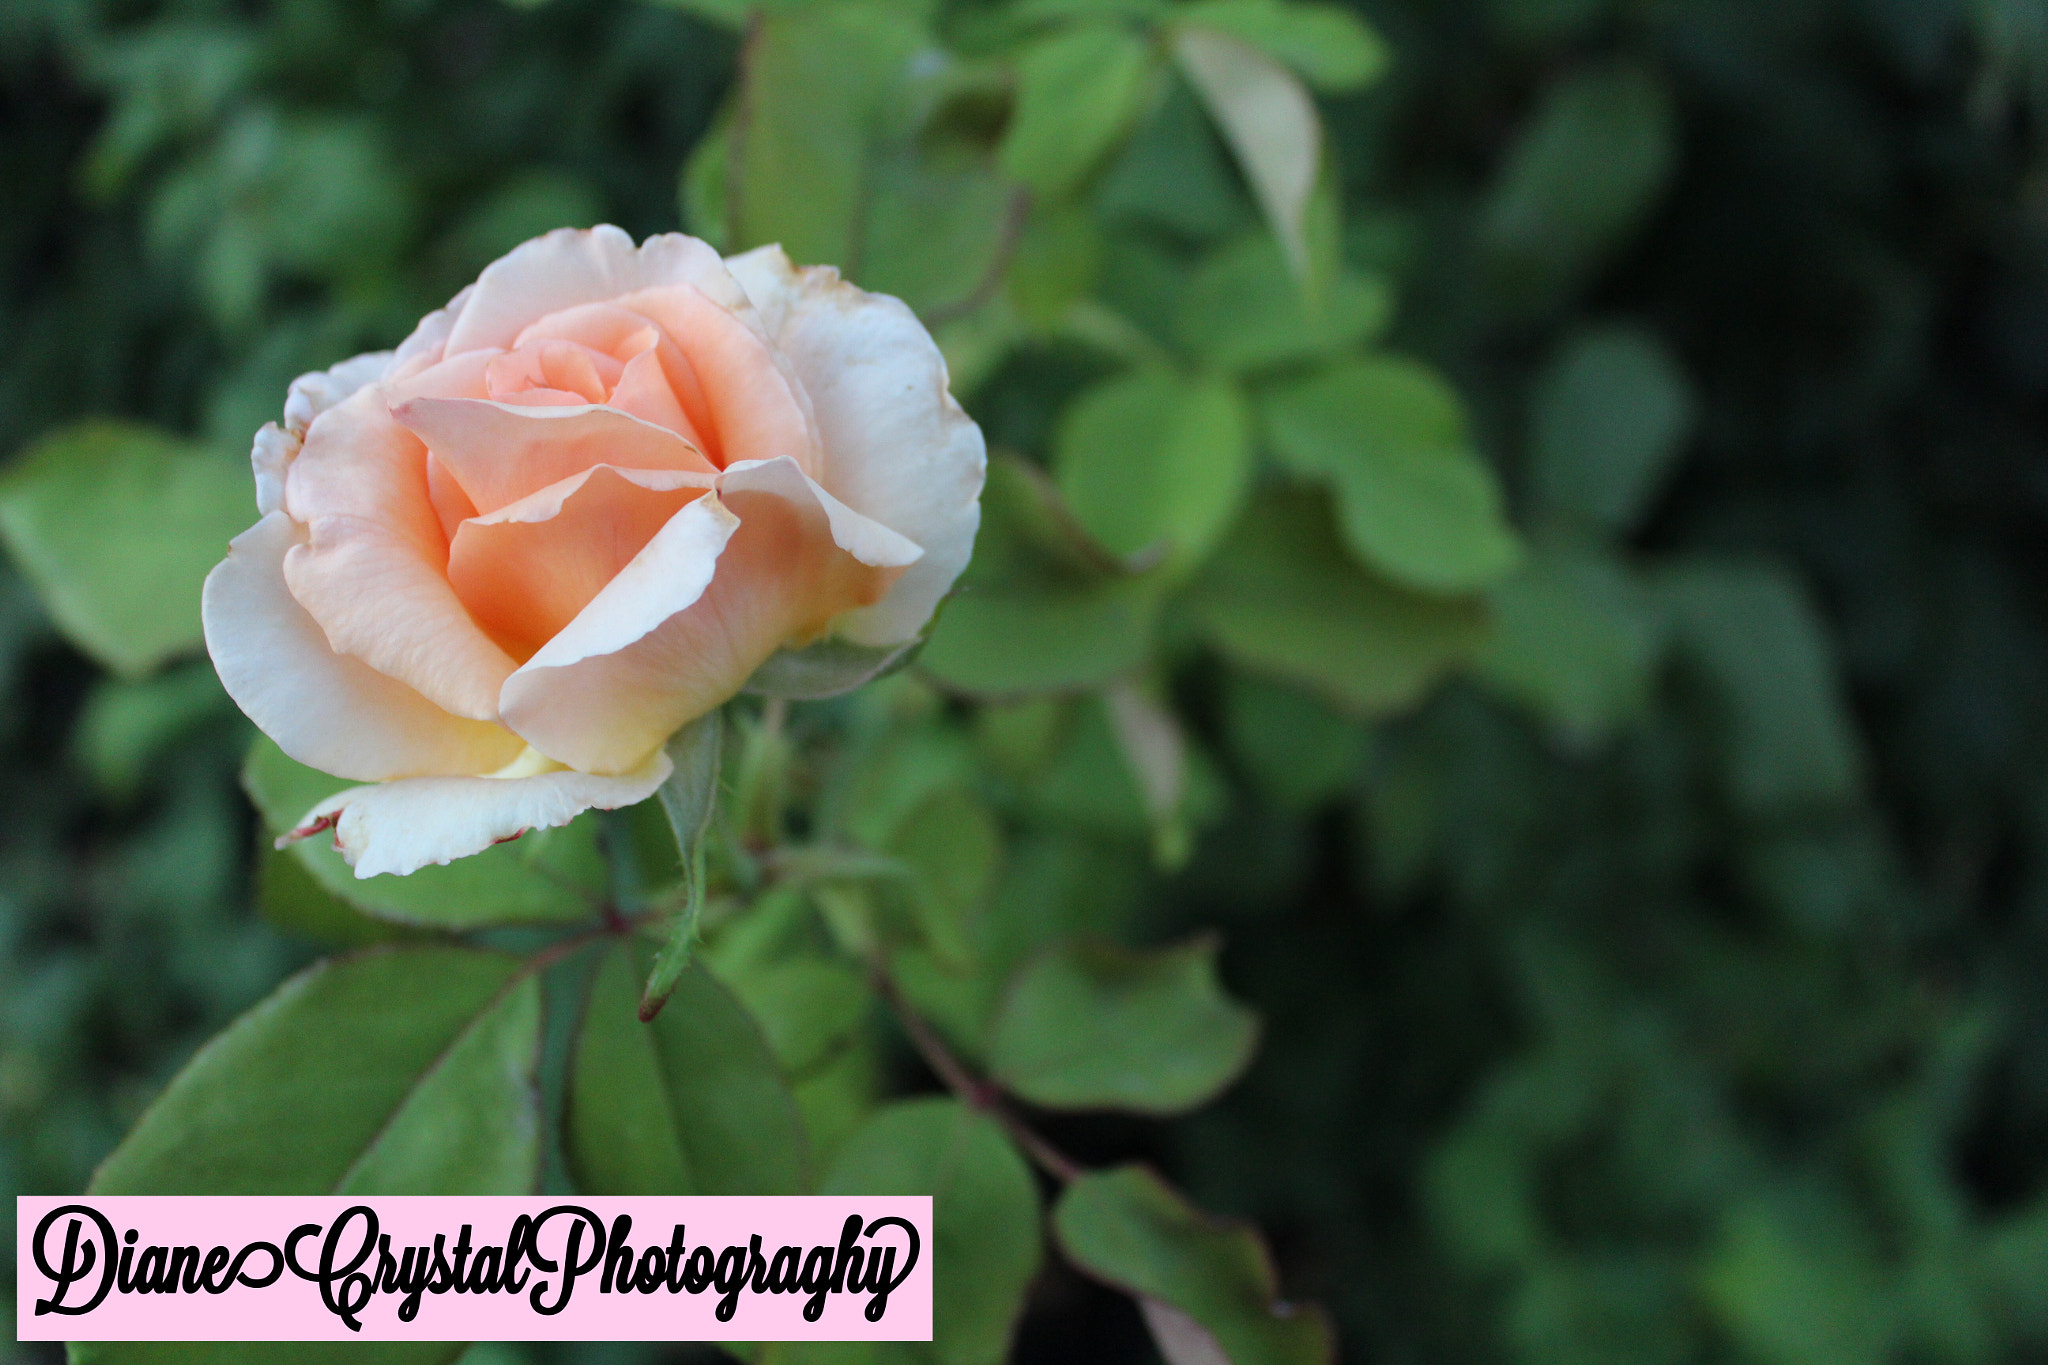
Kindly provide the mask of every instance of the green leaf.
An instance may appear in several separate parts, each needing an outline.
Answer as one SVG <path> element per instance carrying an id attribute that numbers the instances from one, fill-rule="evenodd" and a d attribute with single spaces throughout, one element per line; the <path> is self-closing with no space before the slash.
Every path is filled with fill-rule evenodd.
<path id="1" fill-rule="evenodd" d="M 31 445 L 0 478 L 0 540 L 39 593 L 57 624 L 77 646 L 124 677 L 141 677 L 168 659 L 201 647 L 200 589 L 205 576 L 225 555 L 227 541 L 256 519 L 247 466 L 144 427 L 94 420 L 62 429 Z"/>
<path id="2" fill-rule="evenodd" d="M 1661 197 L 1677 161 L 1677 118 L 1667 85 L 1652 71 L 1626 63 L 1586 70 L 1559 81 L 1546 94 L 1512 148 L 1493 187 L 1480 226 L 1483 247 L 1498 282 L 1513 303 L 1539 308 L 1578 284 L 1631 237 Z"/>
<path id="3" fill-rule="evenodd" d="M 176 743 L 199 727 L 236 714 L 209 662 L 196 661 L 137 682 L 105 677 L 93 685 L 72 736 L 73 752 L 102 790 L 120 801 L 134 798 L 153 765 Z"/>
<path id="4" fill-rule="evenodd" d="M 1668 474 L 1693 423 L 1696 402 L 1682 368 L 1653 333 L 1632 325 L 1614 325 L 1583 332 L 1569 341 L 1538 378 L 1531 402 L 1530 492 L 1543 510 L 1622 535 L 1636 527 Z"/>
<path id="5" fill-rule="evenodd" d="M 681 971 L 666 1008 L 649 1023 L 639 1022 L 638 1001 L 651 954 L 644 944 L 620 944 L 607 951 L 595 978 L 570 1070 L 565 1126 L 566 1160 L 581 1189 L 591 1194 L 792 1194 L 808 1192 L 807 1145 L 796 1104 L 760 1026 L 700 962 Z"/>
<path id="6" fill-rule="evenodd" d="M 1839 805 L 1858 791 L 1864 764 L 1859 739 L 1836 673 L 1827 627 L 1804 587 L 1790 571 L 1769 562 L 1699 560 L 1675 566 L 1664 578 L 1661 592 L 1673 616 L 1679 650 L 1706 680 L 1722 733 L 1718 750 L 1728 795 L 1738 809 L 1757 818 L 1779 817 L 1796 810 Z"/>
<path id="7" fill-rule="evenodd" d="M 912 1347 L 909 1354 L 946 1365 L 996 1365 L 1003 1360 L 1041 1255 L 1038 1198 L 1029 1170 L 992 1120 L 950 1099 L 920 1099 L 884 1106 L 845 1142 L 819 1192 L 840 1195 L 930 1194 L 933 1198 L 933 1339 L 927 1351 Z"/>
<path id="8" fill-rule="evenodd" d="M 1231 1365 L 1321 1365 L 1333 1358 L 1332 1332 L 1319 1309 L 1277 1303 L 1277 1282 L 1268 1252 L 1252 1228 L 1206 1216 L 1145 1167 L 1125 1166 L 1105 1172 L 1088 1172 L 1069 1184 L 1055 1207 L 1051 1224 L 1062 1250 L 1075 1265 L 1105 1283 L 1178 1310 L 1206 1331 Z"/>
<path id="9" fill-rule="evenodd" d="M 1012 983 L 993 1025 L 988 1052 L 994 1078 L 1030 1103 L 1057 1109 L 1119 1109 L 1159 1115 L 1180 1114 L 1208 1102 L 1236 1079 L 1256 1051 L 1257 1016 L 1225 995 L 1215 973 L 1219 940 L 1204 936 L 1174 948 L 1137 952 L 1095 940 L 1060 945 L 1027 964 Z"/>
<path id="10" fill-rule="evenodd" d="M 429 933 L 363 914 L 324 889 L 298 856 L 275 849 L 269 836 L 259 837 L 256 852 L 256 898 L 259 914 L 272 925 L 331 947 L 349 948 L 429 937 Z"/>
<path id="11" fill-rule="evenodd" d="M 1352 11 L 1334 4 L 1285 3 L 1280 0 L 1199 0 L 1174 11 L 1175 20 L 1233 36 L 1255 46 L 1294 69 L 1316 88 L 1333 93 L 1355 91 L 1376 82 L 1391 63 L 1391 53 L 1385 42 Z"/>
<path id="12" fill-rule="evenodd" d="M 866 1016 L 873 996 L 859 972 L 842 962 L 812 954 L 748 966 L 742 971 L 718 974 L 762 1030 L 785 1076 L 803 1075 L 828 1060 L 845 1043 Z"/>
<path id="13" fill-rule="evenodd" d="M 1202 98 L 1230 146 L 1261 209 L 1298 276 L 1313 278 L 1310 210 L 1321 173 L 1323 157 L 1322 127 L 1313 100 L 1297 78 L 1281 63 L 1237 37 L 1199 27 L 1183 27 L 1172 32 L 1171 43 L 1180 68 Z"/>
<path id="14" fill-rule="evenodd" d="M 1338 795 L 1357 777 L 1368 750 L 1366 731 L 1355 719 L 1337 714 L 1305 692 L 1260 678 L 1231 673 L 1224 676 L 1223 719 L 1233 754 L 1264 795 L 1289 811 L 1305 812 Z"/>
<path id="15" fill-rule="evenodd" d="M 1270 232 L 1251 232 L 1209 256 L 1186 284 L 1176 319 L 1176 337 L 1183 348 L 1210 364 L 1230 372 L 1257 371 L 1322 356 L 1376 338 L 1393 318 L 1393 291 L 1383 278 L 1347 272 L 1338 275 L 1327 289 L 1309 288 L 1289 273 L 1287 262 Z"/>
<path id="16" fill-rule="evenodd" d="M 562 828 L 536 832 L 445 866 L 427 866 L 408 876 L 357 879 L 328 841 L 316 837 L 298 842 L 289 849 L 324 891 L 374 916 L 402 924 L 459 931 L 493 925 L 573 922 L 590 918 L 603 891 L 603 867 L 596 850 L 594 822 L 586 817 Z M 241 782 L 273 836 L 287 832 L 318 802 L 352 784 L 294 762 L 265 737 L 259 737 L 245 762 Z"/>
<path id="17" fill-rule="evenodd" d="M 891 144 L 872 157 L 868 177 L 868 198 L 859 253 L 862 286 L 899 297 L 920 313 L 957 308 L 976 294 L 1000 261 L 1013 214 L 1023 209 L 1016 184 L 997 172 L 993 156 L 940 127 L 913 141 Z"/>
<path id="18" fill-rule="evenodd" d="M 1091 688 L 1136 666 L 1148 654 L 1161 586 L 1151 577 L 1134 576 L 1133 563 L 1097 543 L 1081 526 L 1042 472 L 1011 454 L 990 459 L 975 556 L 934 625 L 918 666 L 947 687 L 986 696 Z"/>
<path id="19" fill-rule="evenodd" d="M 1262 395 L 1260 408 L 1268 438 L 1283 462 L 1300 474 L 1328 482 L 1337 492 L 1346 542 L 1361 559 L 1400 582 L 1429 592 L 1458 593 L 1481 588 L 1512 570 L 1520 560 L 1520 543 L 1505 518 L 1502 494 L 1492 470 L 1470 445 L 1462 401 L 1434 369 L 1402 357 L 1341 361 L 1302 379 L 1275 386 Z"/>
<path id="20" fill-rule="evenodd" d="M 1189 610 L 1218 649 L 1250 668 L 1296 681 L 1345 708 L 1369 717 L 1411 705 L 1442 673 L 1469 655 L 1483 638 L 1484 615 L 1476 602 L 1413 593 L 1367 575 L 1355 565 L 1339 542 L 1326 502 L 1305 492 L 1276 490 L 1260 498 L 1187 597 Z"/>
<path id="21" fill-rule="evenodd" d="M 857 244 L 870 150 L 886 109 L 923 37 L 904 15 L 881 6 L 850 4 L 766 14 L 749 40 L 743 60 L 743 82 L 733 128 L 737 176 L 729 181 L 728 207 L 739 249 L 777 241 L 799 263 L 826 262 L 857 272 Z"/>
<path id="22" fill-rule="evenodd" d="M 945 962 L 962 965 L 970 960 L 972 922 L 990 890 L 999 868 L 1002 853 L 1000 827 L 986 806 L 970 793 L 956 789 L 932 794 L 898 824 L 886 847 L 913 870 L 915 907 L 926 944 Z"/>
<path id="23" fill-rule="evenodd" d="M 523 1193 L 534 1187 L 539 1150 L 535 1079 L 540 1034 L 540 995 L 536 980 L 516 957 L 458 947 L 373 949 L 353 957 L 323 961 L 290 980 L 201 1049 L 94 1175 L 91 1191 L 102 1194 Z"/>
<path id="24" fill-rule="evenodd" d="M 662 1007 L 691 954 L 704 901 L 706 876 L 704 838 L 715 813 L 719 791 L 724 725 L 723 710 L 715 710 L 680 728 L 664 746 L 674 766 L 656 794 L 674 837 L 683 874 L 683 901 L 655 958 L 642 995 L 640 1011 L 643 1018 L 651 1018 Z"/>
<path id="25" fill-rule="evenodd" d="M 1042 196 L 1053 200 L 1068 195 L 1129 128 L 1139 110 L 1151 62 L 1146 43 L 1121 23 L 1086 20 L 1030 43 L 1017 58 L 1018 84 L 1015 109 L 998 153 L 1004 170 Z"/>
<path id="26" fill-rule="evenodd" d="M 1583 748 L 1600 742 L 1648 706 L 1668 634 L 1656 596 L 1621 563 L 1595 549 L 1553 543 L 1540 547 L 1523 572 L 1497 585 L 1489 595 L 1493 630 L 1477 661 L 1477 674 L 1506 696 L 1526 706 L 1550 723 L 1569 746 Z"/>
<path id="27" fill-rule="evenodd" d="M 1083 394 L 1066 409 L 1057 436 L 1054 465 L 1059 488 L 1081 525 L 1111 552 L 1130 556 L 1165 544 L 1170 564 L 1190 568 L 1207 555 L 1241 509 L 1251 474 L 1250 419 L 1243 397 L 1234 385 L 1222 379 L 1185 377 L 1167 370 L 1142 370 L 1108 380 Z"/>
<path id="28" fill-rule="evenodd" d="M 1786 1365 L 1874 1365 L 1895 1358 L 1895 1342 L 1901 1328 L 1899 1299 L 1873 1249 L 1857 1238 L 1855 1212 L 1828 1198 L 1754 1196 L 1726 1212 L 1699 1282 L 1704 1299 L 1725 1330 L 1758 1360 Z"/>

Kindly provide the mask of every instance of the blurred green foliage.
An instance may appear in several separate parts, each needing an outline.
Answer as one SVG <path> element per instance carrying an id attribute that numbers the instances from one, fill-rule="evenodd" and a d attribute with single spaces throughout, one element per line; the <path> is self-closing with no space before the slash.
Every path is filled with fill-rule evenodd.
<path id="1" fill-rule="evenodd" d="M 477 1024 L 454 989 L 410 1048 L 340 1059 L 392 1081 L 456 1030 L 528 1058 L 560 1101 L 567 1141 L 542 1178 L 594 1188 L 947 1188 L 937 1237 L 961 1275 L 935 1353 L 962 1362 L 1019 1359 L 1119 1360 L 1216 1341 L 1247 1362 L 1318 1358 L 1318 1317 L 1266 1314 L 1271 1292 L 1322 1304 L 1349 1359 L 1533 1364 L 2029 1362 L 2048 1352 L 2048 462 L 2048 30 L 2023 0 L 1370 0 L 1362 29 L 1333 7 L 1248 0 L 1013 0 L 1000 4 L 425 0 L 21 0 L 0 9 L 1 525 L 15 565 L 0 606 L 0 1192 L 77 1190 L 203 1040 L 324 948 L 393 939 L 416 972 L 498 982 L 503 960 L 443 943 L 447 910 L 490 900 L 502 947 L 580 916 L 606 865 L 584 824 L 404 882 L 350 883 L 322 850 L 249 851 L 330 787 L 252 740 L 189 647 L 213 506 L 294 374 L 394 340 L 505 248 L 564 222 L 696 231 L 731 249 L 775 238 L 921 310 L 994 450 L 978 554 L 915 669 L 844 702 L 733 718 L 704 952 L 653 1029 L 616 1027 L 645 970 L 625 949 L 531 979 Z M 1093 1173 L 1041 1188 L 999 1128 L 933 1086 L 854 964 L 884 945 L 898 993 Z M 337 1118 L 319 1178 L 401 1188 L 449 1153 L 427 1122 L 359 1152 Z M 160 1179 L 180 1111 L 219 1079 L 195 1065 L 101 1179 Z M 614 1093 L 550 1079 L 578 993 L 620 1005 L 580 1038 Z M 721 1125 L 789 1132 L 785 1171 L 722 1169 Z M 374 985 L 359 963 L 300 980 L 294 1008 L 335 1009 Z M 661 830 L 636 817 L 608 829 L 611 861 L 661 874 Z M 620 1146 L 604 1118 L 631 1103 L 659 1140 Z M 1227 100 L 1234 80 L 1267 80 L 1266 122 Z M 277 1046 L 245 1021 L 226 1036 L 261 1069 Z M 463 1096 L 464 1109 L 516 1133 L 505 1096 Z M 697 1053 L 731 1083 L 692 1098 Z"/>

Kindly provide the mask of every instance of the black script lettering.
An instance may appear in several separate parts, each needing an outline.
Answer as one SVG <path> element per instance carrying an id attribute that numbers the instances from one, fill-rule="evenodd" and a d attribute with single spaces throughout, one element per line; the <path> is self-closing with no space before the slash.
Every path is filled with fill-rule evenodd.
<path id="1" fill-rule="evenodd" d="M 668 1261 L 667 1253 L 660 1247 L 651 1245 L 642 1252 L 637 1268 L 632 1275 L 632 1288 L 643 1295 L 650 1295 L 663 1287 Z"/>
<path id="2" fill-rule="evenodd" d="M 751 1281 L 751 1290 L 758 1294 L 766 1292 L 765 1280 L 767 1268 L 767 1263 L 761 1252 L 761 1238 L 759 1234 L 755 1234 L 750 1238 L 748 1275 Z"/>
<path id="3" fill-rule="evenodd" d="M 563 1256 L 559 1268 L 562 1277 L 560 1293 L 552 1308 L 542 1302 L 549 1282 L 541 1280 L 535 1282 L 529 1301 L 534 1311 L 548 1317 L 560 1313 L 569 1302 L 575 1280 L 597 1266 L 605 1250 L 606 1230 L 602 1220 L 590 1210 L 576 1206 L 558 1205 L 544 1212 L 532 1222 L 526 1237 L 526 1257 L 537 1269 L 551 1272 L 558 1269 L 557 1262 L 542 1257 L 538 1245 L 543 1227 L 558 1214 L 568 1214 L 572 1219 Z M 591 1241 L 589 1259 L 577 1259 L 587 1227 Z"/>
<path id="4" fill-rule="evenodd" d="M 619 1214 L 613 1222 L 607 1240 L 599 1292 L 606 1295 L 614 1292 L 614 1285 L 622 1293 L 630 1291 L 634 1261 L 632 1248 L 625 1241 L 631 1230 L 632 1220 L 630 1214 Z"/>
<path id="5" fill-rule="evenodd" d="M 380 1293 L 397 1294 L 400 1287 L 400 1270 L 398 1261 L 392 1256 L 389 1235 L 385 1233 L 379 1237 L 378 1266 L 375 1276 Z"/>
<path id="6" fill-rule="evenodd" d="M 199 1291 L 199 1268 L 202 1263 L 201 1253 L 197 1245 L 173 1248 L 167 1271 L 168 1287 L 158 1291 L 176 1293 L 182 1288 L 183 1293 L 191 1294 Z"/>
<path id="7" fill-rule="evenodd" d="M 425 1246 L 406 1247 L 402 1253 L 396 1278 L 397 1288 L 404 1296 L 398 1309 L 398 1318 L 404 1322 L 411 1322 L 416 1318 L 421 1298 L 431 1282 L 429 1248 Z"/>
<path id="8" fill-rule="evenodd" d="M 498 1282 L 491 1292 L 507 1291 L 516 1294 L 523 1290 L 532 1272 L 520 1270 L 520 1262 L 531 1244 L 533 1233 L 533 1220 L 527 1215 L 521 1214 L 516 1216 L 508 1237 Z"/>
<path id="9" fill-rule="evenodd" d="M 452 1250 L 453 1260 L 451 1287 L 459 1294 L 471 1291 L 465 1275 L 468 1259 L 472 1253 L 472 1226 L 466 1223 L 460 1229 L 456 1244 Z"/>
<path id="10" fill-rule="evenodd" d="M 120 1255 L 118 1278 L 118 1287 L 123 1294 L 135 1292 L 135 1285 L 132 1277 L 133 1267 L 134 1244 L 138 1235 L 136 1229 L 128 1229 L 124 1235 L 125 1244 Z"/>
<path id="11" fill-rule="evenodd" d="M 831 1289 L 834 1260 L 834 1248 L 826 1246 L 814 1246 L 806 1257 L 798 1282 L 799 1289 L 808 1295 L 803 1308 L 803 1315 L 806 1321 L 815 1322 L 819 1320 Z"/>
<path id="12" fill-rule="evenodd" d="M 469 1293 L 495 1293 L 501 1288 L 500 1275 L 502 1250 L 494 1244 L 477 1249 L 464 1286 Z"/>
<path id="13" fill-rule="evenodd" d="M 433 1275 L 428 1291 L 437 1295 L 444 1294 L 456 1287 L 457 1279 L 455 1269 L 447 1259 L 445 1234 L 436 1233 L 433 1249 Z"/>
<path id="14" fill-rule="evenodd" d="M 738 1297 L 746 1283 L 748 1260 L 748 1248 L 733 1245 L 727 1247 L 718 1257 L 714 1282 L 721 1295 L 715 1310 L 715 1315 L 720 1322 L 729 1322 L 735 1314 Z"/>
<path id="15" fill-rule="evenodd" d="M 143 1249 L 136 1261 L 133 1292 L 140 1294 L 165 1293 L 171 1292 L 172 1286 L 166 1282 L 167 1275 L 168 1253 L 166 1248 L 159 1246 L 151 1246 Z"/>
<path id="16" fill-rule="evenodd" d="M 232 1276 L 222 1276 L 231 1261 L 231 1254 L 225 1246 L 216 1246 L 207 1252 L 199 1277 L 199 1285 L 209 1294 L 224 1293 L 232 1284 Z"/>
<path id="17" fill-rule="evenodd" d="M 32 1255 L 37 1270 L 57 1285 L 51 1298 L 35 1300 L 34 1314 L 82 1315 L 97 1307 L 114 1287 L 117 1273 L 116 1240 L 111 1222 L 97 1211 L 83 1205 L 67 1205 L 51 1211 L 39 1223 L 33 1236 Z M 90 1275 L 97 1263 L 101 1271 L 99 1286 L 83 1304 L 66 1305 L 63 1301 L 70 1287 Z M 60 1263 L 54 1269 L 49 1262 L 47 1240 L 58 1219 L 68 1217 Z M 88 1219 L 99 1235 L 99 1242 L 80 1240 L 81 1217 Z"/>
<path id="18" fill-rule="evenodd" d="M 699 1246 L 692 1250 L 681 1276 L 683 1287 L 693 1295 L 702 1293 L 713 1283 L 715 1274 L 713 1256 L 708 1246 Z"/>
<path id="19" fill-rule="evenodd" d="M 275 1244 L 259 1241 L 248 1244 L 238 1252 L 228 1269 L 227 1280 L 238 1282 L 248 1287 L 263 1288 L 275 1282 L 281 1275 L 285 1267 L 285 1256 Z M 262 1279 L 249 1278 L 243 1268 L 249 1257 L 259 1251 L 267 1254 L 270 1259 L 270 1269 Z"/>
<path id="20" fill-rule="evenodd" d="M 794 1292 L 798 1287 L 799 1266 L 803 1253 L 800 1248 L 793 1246 L 783 1246 L 776 1253 L 769 1267 L 766 1279 L 766 1287 L 769 1292 L 780 1294 Z"/>
<path id="21" fill-rule="evenodd" d="M 834 1293 L 842 1292 L 847 1287 L 849 1271 L 856 1282 L 860 1275 L 863 1249 L 856 1245 L 864 1221 L 861 1215 L 855 1213 L 849 1215 L 843 1224 L 838 1244 L 829 1290 Z"/>
<path id="22" fill-rule="evenodd" d="M 287 1243 L 287 1258 L 296 1274 L 318 1282 L 323 1304 L 353 1332 L 361 1332 L 360 1313 L 377 1290 L 372 1276 L 359 1270 L 381 1246 L 378 1215 L 367 1205 L 354 1205 L 344 1211 L 326 1231 L 317 1273 L 309 1274 L 298 1266 L 291 1252 L 304 1234 L 319 1232 L 317 1225 L 306 1225 L 294 1230 Z M 335 1264 L 345 1231 L 359 1216 L 364 1224 L 364 1235 L 353 1256 L 343 1264 Z"/>
<path id="23" fill-rule="evenodd" d="M 665 1277 L 668 1290 L 672 1295 L 683 1288 L 682 1272 L 684 1263 L 685 1227 L 680 1223 L 673 1226 L 672 1238 L 667 1250 Z"/>
<path id="24" fill-rule="evenodd" d="M 864 1235 L 871 1238 L 882 1228 L 893 1225 L 902 1229 L 908 1238 L 905 1260 L 901 1274 L 892 1274 L 895 1258 L 895 1247 L 887 1246 L 871 1249 L 867 1274 L 860 1287 L 866 1289 L 872 1296 L 864 1314 L 870 1322 L 879 1322 L 885 1314 L 888 1296 L 908 1278 L 918 1261 L 920 1252 L 920 1237 L 915 1227 L 903 1218 L 891 1215 L 876 1219 L 867 1226 Z"/>

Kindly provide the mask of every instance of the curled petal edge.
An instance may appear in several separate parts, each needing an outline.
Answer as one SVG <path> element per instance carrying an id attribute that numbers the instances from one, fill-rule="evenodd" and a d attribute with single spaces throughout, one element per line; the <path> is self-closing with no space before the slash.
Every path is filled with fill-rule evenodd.
<path id="1" fill-rule="evenodd" d="M 335 846 L 360 880 L 379 874 L 406 875 L 430 864 L 444 865 L 532 830 L 564 825 L 586 810 L 630 806 L 656 793 L 674 766 L 665 751 L 657 749 L 637 770 L 617 776 L 593 775 L 554 765 L 514 763 L 512 772 L 546 765 L 550 770 L 511 776 L 409 778 L 344 790 L 317 804 L 278 844 L 280 848 L 331 828 Z"/>

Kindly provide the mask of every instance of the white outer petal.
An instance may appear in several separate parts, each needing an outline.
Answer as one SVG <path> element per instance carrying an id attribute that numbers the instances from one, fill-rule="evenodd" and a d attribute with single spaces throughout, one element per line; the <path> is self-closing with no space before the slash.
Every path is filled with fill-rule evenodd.
<path id="1" fill-rule="evenodd" d="M 335 815 L 335 845 L 360 879 L 381 874 L 405 875 L 429 864 L 446 864 L 529 830 L 562 826 L 587 809 L 612 809 L 637 803 L 653 794 L 668 777 L 673 765 L 664 750 L 657 749 L 638 770 L 618 776 L 599 776 L 565 769 L 524 777 L 419 777 L 345 790 L 321 802 L 301 821 L 301 828 L 316 827 Z"/>
<path id="2" fill-rule="evenodd" d="M 392 374 L 409 369 L 415 370 L 438 362 L 445 357 L 447 340 L 456 322 L 474 293 L 475 285 L 471 284 L 460 290 L 446 306 L 427 315 L 393 353 Z"/>
<path id="3" fill-rule="evenodd" d="M 804 472 L 797 461 L 787 456 L 769 460 L 743 461 L 727 468 L 716 485 L 721 492 L 756 491 L 773 493 L 794 502 L 807 496 L 815 500 L 824 513 L 835 544 L 865 565 L 882 568 L 902 568 L 916 563 L 926 553 L 919 545 L 889 527 L 850 508 Z"/>
<path id="4" fill-rule="evenodd" d="M 394 352 L 382 351 L 361 354 L 326 370 L 302 374 L 290 384 L 284 410 L 284 430 L 302 439 L 311 424 L 320 414 L 344 401 L 366 385 L 382 380 L 394 367 Z"/>
<path id="5" fill-rule="evenodd" d="M 281 510 L 283 506 L 287 471 L 303 446 L 303 439 L 272 422 L 259 429 L 253 444 L 251 458 L 259 514 L 264 515 Z"/>
<path id="6" fill-rule="evenodd" d="M 484 347 L 509 347 L 521 331 L 544 316 L 582 304 L 610 301 L 645 288 L 676 284 L 691 285 L 762 332 L 745 292 L 729 273 L 715 250 L 698 239 L 675 233 L 652 236 L 637 247 L 626 232 L 607 224 L 587 230 L 559 229 L 524 243 L 483 270 L 445 340 L 446 355 Z"/>
<path id="7" fill-rule="evenodd" d="M 727 266 L 753 299 L 776 347 L 789 358 L 810 399 L 825 450 L 819 481 L 847 507 L 905 536 L 924 550 L 879 603 L 844 614 L 833 633 L 860 645 L 888 645 L 912 639 L 922 629 L 971 556 L 986 461 L 982 433 L 948 393 L 946 363 L 928 332 L 900 300 L 861 291 L 824 266 L 797 271 L 779 247 L 768 246 L 728 259 Z"/>
<path id="8" fill-rule="evenodd" d="M 271 512 L 231 542 L 228 557 L 209 574 L 202 593 L 202 619 L 207 647 L 226 690 L 250 719 L 296 761 L 343 777 L 372 781 L 428 773 L 472 773 L 493 771 L 518 754 L 523 743 L 499 726 L 452 716 L 409 687 L 331 649 L 322 629 L 287 590 L 282 569 L 285 554 L 307 533 L 282 512 Z"/>

